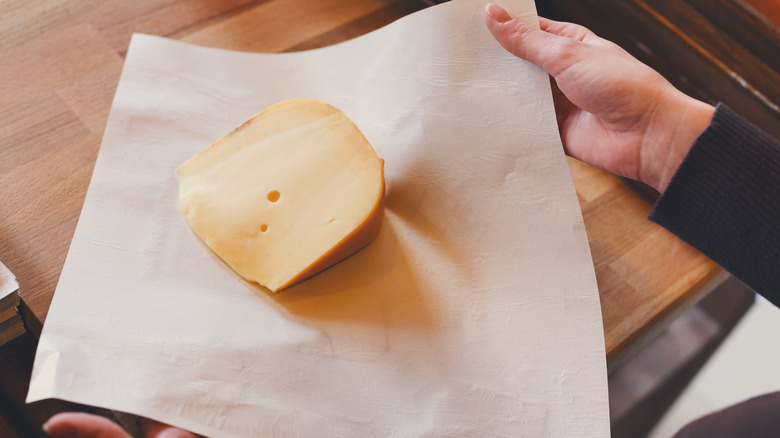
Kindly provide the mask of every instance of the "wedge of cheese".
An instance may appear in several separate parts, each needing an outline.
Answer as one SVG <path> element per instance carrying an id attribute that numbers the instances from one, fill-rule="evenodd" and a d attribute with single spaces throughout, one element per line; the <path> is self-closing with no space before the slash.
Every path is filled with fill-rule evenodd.
<path id="1" fill-rule="evenodd" d="M 190 226 L 205 244 L 242 277 L 276 292 L 327 268 L 354 253 L 372 241 L 378 235 L 384 212 L 384 186 L 383 163 L 361 132 L 341 111 L 318 100 L 296 99 L 282 102 L 267 109 L 180 166 L 177 171 L 180 188 L 180 202 Z"/>

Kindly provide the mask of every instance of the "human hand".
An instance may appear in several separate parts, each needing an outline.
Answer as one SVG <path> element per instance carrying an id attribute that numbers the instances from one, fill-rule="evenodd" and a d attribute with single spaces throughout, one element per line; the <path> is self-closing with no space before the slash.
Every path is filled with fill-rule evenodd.
<path id="1" fill-rule="evenodd" d="M 634 58 L 617 45 L 599 37 L 582 26 L 539 18 L 540 30 L 513 18 L 498 5 L 488 4 L 485 15 L 486 25 L 499 43 L 512 54 L 540 66 L 554 78 L 553 94 L 561 139 L 568 154 L 589 164 L 622 176 L 641 181 L 663 192 L 696 138 L 708 125 L 714 111 L 713 107 L 689 97 L 676 89 L 658 73 Z"/>
<path id="2" fill-rule="evenodd" d="M 55 438 L 133 438 L 117 424 L 104 417 L 85 413 L 67 412 L 55 415 L 44 424 L 44 431 L 49 435 Z M 152 420 L 141 418 L 140 423 L 144 438 L 197 438 L 195 434 Z"/>

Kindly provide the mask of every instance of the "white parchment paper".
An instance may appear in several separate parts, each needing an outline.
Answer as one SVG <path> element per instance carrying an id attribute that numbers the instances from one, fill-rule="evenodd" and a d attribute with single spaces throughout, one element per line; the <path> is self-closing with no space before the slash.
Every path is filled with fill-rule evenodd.
<path id="1" fill-rule="evenodd" d="M 18 290 L 19 287 L 15 277 L 7 267 L 0 262 L 0 303 L 3 303 L 6 298 Z"/>
<path id="2" fill-rule="evenodd" d="M 587 241 L 575 193 L 558 136 L 548 78 L 543 71 L 508 54 L 492 38 L 483 23 L 483 2 L 461 0 L 426 9 L 362 37 L 325 49 L 289 54 L 249 54 L 198 47 L 157 37 L 136 34 L 131 42 L 88 194 L 38 348 L 28 402 L 53 397 L 143 415 L 211 436 L 360 437 L 427 437 L 608 436 L 609 430 L 605 358 L 599 299 Z M 332 268 L 276 296 L 243 281 L 206 248 L 189 229 L 178 204 L 177 166 L 269 105 L 295 97 L 320 99 L 342 109 L 360 128 L 386 163 L 387 209 L 380 237 L 364 250 Z M 511 11 L 533 22 L 535 15 L 533 1 L 516 1 Z"/>

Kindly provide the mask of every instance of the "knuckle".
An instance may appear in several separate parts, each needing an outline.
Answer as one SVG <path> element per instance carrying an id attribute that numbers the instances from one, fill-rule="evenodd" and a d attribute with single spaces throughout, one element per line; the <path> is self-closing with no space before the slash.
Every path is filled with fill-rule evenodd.
<path id="1" fill-rule="evenodd" d="M 579 45 L 575 41 L 566 39 L 562 41 L 557 41 L 553 44 L 548 44 L 544 51 L 544 57 L 542 67 L 554 77 L 569 69 L 574 65 L 581 61 L 584 55 Z"/>

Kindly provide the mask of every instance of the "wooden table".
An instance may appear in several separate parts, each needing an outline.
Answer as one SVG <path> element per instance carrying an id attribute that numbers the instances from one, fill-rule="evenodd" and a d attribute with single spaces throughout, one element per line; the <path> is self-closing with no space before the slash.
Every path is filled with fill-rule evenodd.
<path id="1" fill-rule="evenodd" d="M 207 46 L 257 52 L 295 51 L 325 46 L 360 35 L 429 5 L 424 1 L 403 0 L 321 1 L 291 0 L 31 0 L 21 1 L 0 0 L 0 138 L 0 260 L 18 276 L 21 297 L 29 311 L 28 324 L 34 335 L 40 330 L 38 322 L 44 322 L 79 216 L 132 32 L 150 33 Z M 727 277 L 714 263 L 646 218 L 652 204 L 634 185 L 570 159 L 570 164 L 590 241 L 601 296 L 607 357 L 612 367 L 681 312 Z"/>

